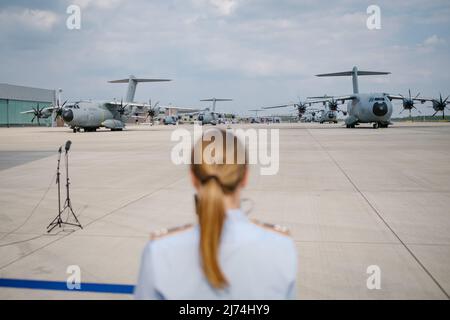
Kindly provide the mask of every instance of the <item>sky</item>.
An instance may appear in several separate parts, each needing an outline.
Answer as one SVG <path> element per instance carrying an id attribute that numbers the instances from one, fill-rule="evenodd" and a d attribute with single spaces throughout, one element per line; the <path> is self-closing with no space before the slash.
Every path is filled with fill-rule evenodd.
<path id="1" fill-rule="evenodd" d="M 408 89 L 427 97 L 450 94 L 450 0 L 371 1 L 357 0 L 328 1 L 302 0 L 135 0 L 62 0 L 58 1 L 2 0 L 0 4 L 0 82 L 52 89 L 63 88 L 62 99 L 119 99 L 125 96 L 126 85 L 106 83 L 110 80 L 126 78 L 132 74 L 138 77 L 174 79 L 167 83 L 138 84 L 135 101 L 144 102 L 151 98 L 165 105 L 170 103 L 180 106 L 209 106 L 198 100 L 211 97 L 232 98 L 232 102 L 218 104 L 218 111 L 250 114 L 246 110 L 292 102 L 308 96 L 348 94 L 352 92 L 351 77 L 317 78 L 314 74 L 351 70 L 355 64 L 360 70 L 391 71 L 391 75 L 359 78 L 360 92 L 382 92 L 407 94 Z M 78 5 L 81 10 L 81 29 L 71 30 L 66 27 L 68 5 Z M 379 5 L 381 16 L 381 29 L 367 29 L 368 5 Z M 433 109 L 418 105 L 425 114 L 431 114 Z M 393 113 L 396 117 L 401 109 L 397 107 Z"/>

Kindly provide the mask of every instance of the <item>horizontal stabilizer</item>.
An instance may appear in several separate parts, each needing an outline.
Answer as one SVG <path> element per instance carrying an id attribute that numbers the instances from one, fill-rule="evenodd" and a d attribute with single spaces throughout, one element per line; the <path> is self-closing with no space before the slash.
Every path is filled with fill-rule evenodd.
<path id="1" fill-rule="evenodd" d="M 329 73 L 323 74 L 319 74 L 315 76 L 319 77 L 323 77 L 342 76 L 351 76 L 354 74 L 353 71 L 346 71 L 344 72 Z M 358 77 L 360 75 L 385 75 L 390 74 L 390 72 L 386 72 L 368 71 L 362 71 L 358 70 L 357 73 Z"/>
<path id="2" fill-rule="evenodd" d="M 360 71 L 355 65 L 352 70 L 353 71 L 348 71 L 333 73 L 319 74 L 315 76 L 321 77 L 325 77 L 344 76 L 352 76 L 353 89 L 353 93 L 355 94 L 359 93 L 358 80 L 358 76 L 377 75 L 385 75 L 390 74 L 390 72 L 368 71 Z"/>
<path id="3" fill-rule="evenodd" d="M 223 99 L 215 98 L 212 98 L 208 99 L 203 99 L 199 101 L 232 101 L 232 99 Z"/>
<path id="4" fill-rule="evenodd" d="M 169 79 L 155 79 L 141 78 L 137 78 L 133 75 L 130 75 L 129 78 L 125 79 L 113 80 L 107 82 L 112 83 L 128 83 L 128 87 L 126 95 L 125 102 L 133 102 L 134 100 L 136 88 L 137 84 L 141 82 L 163 82 L 172 81 Z"/>
<path id="5" fill-rule="evenodd" d="M 232 101 L 232 99 L 223 99 L 223 98 L 221 99 L 213 97 L 213 98 L 199 100 L 202 101 L 209 101 L 213 102 L 212 111 L 214 112 L 215 110 L 216 102 L 221 101 Z"/>
<path id="6" fill-rule="evenodd" d="M 154 79 L 136 78 L 132 78 L 133 81 L 138 82 L 160 82 L 173 81 L 170 79 Z M 130 78 L 128 78 L 126 79 L 115 80 L 107 81 L 110 83 L 128 83 L 130 80 Z"/>

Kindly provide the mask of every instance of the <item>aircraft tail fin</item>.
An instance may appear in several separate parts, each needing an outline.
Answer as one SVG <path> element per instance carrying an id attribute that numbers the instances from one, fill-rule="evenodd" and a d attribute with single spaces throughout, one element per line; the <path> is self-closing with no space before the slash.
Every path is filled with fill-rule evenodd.
<path id="1" fill-rule="evenodd" d="M 213 102 L 213 104 L 212 111 L 215 111 L 216 102 L 221 101 L 233 101 L 232 99 L 216 98 L 211 98 L 207 99 L 203 99 L 199 101 L 205 102 L 206 101 Z"/>
<path id="2" fill-rule="evenodd" d="M 107 82 L 112 83 L 128 83 L 128 87 L 125 100 L 124 102 L 133 102 L 134 100 L 137 84 L 137 83 L 142 82 L 163 82 L 172 81 L 169 79 L 153 79 L 141 78 L 137 78 L 132 75 L 128 78 L 126 79 L 112 80 Z"/>
<path id="3" fill-rule="evenodd" d="M 368 71 L 364 71 L 360 70 L 355 66 L 352 71 L 348 71 L 332 73 L 318 74 L 317 77 L 324 77 L 345 76 L 352 76 L 353 88 L 353 93 L 359 93 L 358 80 L 358 76 L 373 75 L 385 75 L 390 74 L 390 72 Z"/>

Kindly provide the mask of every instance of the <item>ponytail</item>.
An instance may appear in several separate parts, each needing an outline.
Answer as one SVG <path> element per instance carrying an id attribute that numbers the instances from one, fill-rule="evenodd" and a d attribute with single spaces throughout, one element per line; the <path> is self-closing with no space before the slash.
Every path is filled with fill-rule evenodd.
<path id="1" fill-rule="evenodd" d="M 198 193 L 196 197 L 196 208 L 200 230 L 200 240 L 199 247 L 202 269 L 205 276 L 212 287 L 216 289 L 222 289 L 228 285 L 227 280 L 220 266 L 219 260 L 219 253 L 222 231 L 226 216 L 224 201 L 225 194 L 233 194 L 236 190 L 245 175 L 247 166 L 247 158 L 245 149 L 236 136 L 232 135 L 229 138 L 233 139 L 234 151 L 231 155 L 225 150 L 226 144 L 223 144 L 223 150 L 217 149 L 214 150 L 216 160 L 221 158 L 224 161 L 202 161 L 197 163 L 194 156 L 196 147 L 200 149 L 203 160 L 205 156 L 204 151 L 211 142 L 201 139 L 194 147 L 191 154 L 191 171 L 201 185 L 198 189 Z M 218 130 L 222 136 L 224 141 L 226 141 L 228 133 L 223 130 L 217 129 L 209 129 L 212 130 Z M 245 160 L 242 164 L 238 162 L 238 155 L 242 153 L 245 154 Z M 206 153 L 206 158 L 210 155 Z"/>
<path id="2" fill-rule="evenodd" d="M 215 288 L 223 288 L 228 284 L 222 271 L 218 260 L 219 254 L 220 239 L 225 218 L 225 212 L 223 200 L 224 193 L 219 181 L 215 179 L 211 179 L 202 186 L 198 199 L 197 208 L 198 219 L 200 226 L 200 251 L 203 271 L 210 284 Z"/>

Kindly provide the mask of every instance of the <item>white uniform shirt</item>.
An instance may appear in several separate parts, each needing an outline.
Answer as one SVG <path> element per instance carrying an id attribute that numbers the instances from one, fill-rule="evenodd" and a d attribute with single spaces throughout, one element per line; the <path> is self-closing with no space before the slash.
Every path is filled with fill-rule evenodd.
<path id="1" fill-rule="evenodd" d="M 139 277 L 135 290 L 135 298 L 140 299 L 291 299 L 295 297 L 295 284 L 297 268 L 296 248 L 294 242 L 289 236 L 251 222 L 243 212 L 237 209 L 228 211 L 223 228 L 219 253 L 219 263 L 229 285 L 224 289 L 216 289 L 211 286 L 204 275 L 201 266 L 201 260 L 199 246 L 199 225 L 184 230 L 173 232 L 158 239 L 149 241 L 143 252 Z"/>

